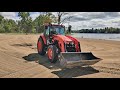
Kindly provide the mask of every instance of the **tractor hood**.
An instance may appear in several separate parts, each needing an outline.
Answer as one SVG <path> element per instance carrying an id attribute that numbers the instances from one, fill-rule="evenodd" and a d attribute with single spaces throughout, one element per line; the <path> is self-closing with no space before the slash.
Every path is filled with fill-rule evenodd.
<path id="1" fill-rule="evenodd" d="M 55 35 L 55 37 L 57 37 L 61 39 L 65 42 L 71 42 L 73 41 L 69 38 L 63 35 Z"/>

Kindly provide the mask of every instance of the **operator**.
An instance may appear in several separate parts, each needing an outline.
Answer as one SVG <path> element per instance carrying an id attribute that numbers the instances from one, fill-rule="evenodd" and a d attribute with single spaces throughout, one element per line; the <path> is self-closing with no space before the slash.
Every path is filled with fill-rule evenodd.
<path id="1" fill-rule="evenodd" d="M 73 26 L 69 25 L 68 30 L 69 33 L 71 33 L 71 27 Z"/>

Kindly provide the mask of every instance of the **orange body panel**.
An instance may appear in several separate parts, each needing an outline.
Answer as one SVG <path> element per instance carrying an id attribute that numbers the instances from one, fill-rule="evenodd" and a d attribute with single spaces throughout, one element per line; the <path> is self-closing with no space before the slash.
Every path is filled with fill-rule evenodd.
<path id="1" fill-rule="evenodd" d="M 65 52 L 65 49 L 64 42 L 63 38 L 62 38 L 57 35 L 56 35 L 54 36 L 53 37 L 53 42 L 55 40 L 60 41 L 58 43 L 59 47 L 61 50 L 61 52 Z"/>
<path id="2" fill-rule="evenodd" d="M 53 35 L 53 41 L 52 39 L 53 43 L 56 39 L 58 41 L 58 45 L 61 51 L 61 52 L 65 52 L 65 43 L 73 41 L 74 42 L 76 47 L 74 48 L 76 48 L 76 52 L 81 52 L 81 50 L 79 46 L 79 41 L 76 39 L 70 36 L 58 35 Z M 40 36 L 43 40 L 45 45 L 46 43 L 47 45 L 46 40 L 46 39 L 44 35 L 40 35 Z"/>
<path id="3" fill-rule="evenodd" d="M 76 46 L 76 52 L 81 52 L 81 48 L 79 46 L 79 41 L 71 36 L 65 36 L 71 39 L 73 42 L 74 40 L 74 42 Z"/>
<path id="4" fill-rule="evenodd" d="M 65 42 L 71 42 L 72 40 L 70 38 L 63 35 L 54 35 L 60 38 Z"/>

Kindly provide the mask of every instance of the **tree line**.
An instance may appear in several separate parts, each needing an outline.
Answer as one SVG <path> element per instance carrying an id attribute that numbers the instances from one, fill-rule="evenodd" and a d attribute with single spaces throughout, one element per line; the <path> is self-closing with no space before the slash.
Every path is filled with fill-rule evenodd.
<path id="1" fill-rule="evenodd" d="M 42 33 L 44 30 L 44 24 L 47 23 L 54 23 L 61 24 L 66 21 L 66 20 L 70 18 L 71 17 L 67 18 L 69 17 L 63 19 L 63 21 L 61 18 L 69 13 L 61 12 L 56 12 L 56 14 L 57 16 L 54 15 L 50 12 L 43 12 L 41 15 L 41 11 L 38 17 L 36 17 L 33 21 L 32 18 L 30 15 L 30 12 L 18 12 L 18 18 L 19 16 L 20 20 L 15 20 L 17 21 L 10 19 L 5 19 L 1 14 L 0 17 L 0 33 L 27 33 L 25 34 L 32 33 Z"/>
<path id="2" fill-rule="evenodd" d="M 120 33 L 120 28 L 106 27 L 105 28 L 95 29 L 94 28 L 90 29 L 85 29 L 77 30 L 73 30 L 70 32 L 75 33 Z"/>
<path id="3" fill-rule="evenodd" d="M 25 34 L 32 33 L 42 33 L 44 30 L 44 24 L 47 23 L 54 23 L 61 24 L 65 23 L 65 22 L 70 20 L 70 18 L 74 17 L 69 13 L 71 12 L 56 12 L 56 17 L 53 13 L 49 12 L 40 12 L 39 16 L 37 17 L 33 20 L 31 16 L 30 17 L 30 12 L 18 12 L 18 18 L 19 16 L 20 20 L 15 20 L 17 21 L 10 19 L 5 19 L 1 14 L 0 17 L 0 33 L 27 33 Z M 94 28 L 89 29 L 73 30 L 69 29 L 70 26 L 70 28 L 72 27 L 69 25 L 68 30 L 69 32 L 76 33 L 120 33 L 120 28 L 107 27 L 98 29 L 94 29 Z M 63 18 L 64 17 L 66 18 Z"/>

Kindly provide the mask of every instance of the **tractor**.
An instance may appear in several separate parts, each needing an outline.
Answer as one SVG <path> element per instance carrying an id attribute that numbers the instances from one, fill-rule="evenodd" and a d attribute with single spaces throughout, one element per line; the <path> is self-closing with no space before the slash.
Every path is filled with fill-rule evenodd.
<path id="1" fill-rule="evenodd" d="M 65 32 L 65 27 L 66 26 L 62 25 L 49 24 L 44 26 L 44 30 L 43 34 L 39 36 L 37 43 L 37 48 L 38 54 L 44 56 L 46 54 L 47 54 L 48 60 L 52 63 L 56 63 L 57 59 L 58 60 L 60 61 L 60 65 L 63 67 L 71 67 L 78 66 L 91 65 L 96 63 L 101 60 L 100 59 L 96 57 L 90 52 L 81 52 L 80 42 L 75 38 L 69 35 L 67 35 L 65 34 L 66 30 Z"/>

